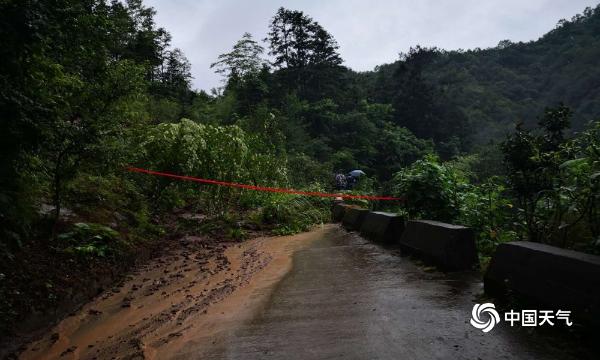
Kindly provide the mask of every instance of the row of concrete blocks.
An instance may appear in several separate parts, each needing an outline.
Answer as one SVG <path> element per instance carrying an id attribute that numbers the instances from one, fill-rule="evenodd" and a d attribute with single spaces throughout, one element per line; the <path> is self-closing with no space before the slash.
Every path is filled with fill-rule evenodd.
<path id="1" fill-rule="evenodd" d="M 554 309 L 571 310 L 574 316 L 584 322 L 590 321 L 595 327 L 600 325 L 600 256 L 592 255 L 542 244 L 522 241 L 516 241 L 499 245 L 491 260 L 484 277 L 485 293 L 498 297 L 513 294 L 533 304 L 547 306 Z M 371 211 L 338 203 L 333 210 L 333 219 L 341 222 L 346 229 L 360 231 L 363 236 L 376 241 L 400 245 L 401 249 L 415 252 L 433 261 L 442 268 L 448 270 L 461 270 L 473 267 L 478 261 L 473 231 L 469 228 L 432 221 L 406 221 L 403 217 L 396 214 Z"/>
<path id="2" fill-rule="evenodd" d="M 403 251 L 417 254 L 434 263 L 445 270 L 463 270 L 471 268 L 478 263 L 478 259 L 473 232 L 470 228 L 433 221 L 421 220 L 412 220 L 408 221 L 403 217 L 397 214 L 382 212 L 374 212 L 364 209 L 343 204 L 336 204 L 333 210 L 333 221 L 341 221 L 344 227 L 349 230 L 360 231 L 361 235 L 376 242 L 399 245 Z"/>

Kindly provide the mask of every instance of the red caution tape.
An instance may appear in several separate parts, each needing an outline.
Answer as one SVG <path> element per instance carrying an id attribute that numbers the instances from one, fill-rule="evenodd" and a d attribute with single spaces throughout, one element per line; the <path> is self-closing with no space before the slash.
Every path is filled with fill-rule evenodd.
<path id="1" fill-rule="evenodd" d="M 350 194 L 328 193 L 305 191 L 291 189 L 268 187 L 259 186 L 213 180 L 173 174 L 169 173 L 155 171 L 133 167 L 128 167 L 127 170 L 131 172 L 141 173 L 181 180 L 224 186 L 240 188 L 250 190 L 292 194 L 308 196 L 314 196 L 332 198 L 356 199 L 377 200 L 402 200 L 402 198 L 383 196 L 355 195 Z"/>

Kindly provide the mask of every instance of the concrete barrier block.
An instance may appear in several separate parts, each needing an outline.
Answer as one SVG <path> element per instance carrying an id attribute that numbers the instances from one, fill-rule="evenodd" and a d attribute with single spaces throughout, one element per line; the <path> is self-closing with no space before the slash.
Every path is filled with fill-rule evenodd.
<path id="1" fill-rule="evenodd" d="M 345 210 L 343 219 L 342 220 L 342 225 L 348 230 L 358 230 L 360 229 L 365 218 L 369 210 L 361 208 L 355 207 L 347 207 Z"/>
<path id="2" fill-rule="evenodd" d="M 334 222 L 338 222 L 342 221 L 343 217 L 344 217 L 345 211 L 349 206 L 349 205 L 342 203 L 338 203 L 333 206 L 332 213 L 332 219 Z"/>
<path id="3" fill-rule="evenodd" d="M 497 296 L 506 294 L 506 290 L 537 303 L 564 310 L 572 310 L 574 316 L 584 320 L 591 320 L 596 325 L 600 325 L 600 256 L 592 255 L 543 244 L 521 241 L 500 244 L 490 262 L 484 278 L 484 284 L 486 293 Z"/>
<path id="4" fill-rule="evenodd" d="M 478 257 L 476 249 L 474 233 L 472 229 L 462 226 L 443 223 L 435 221 L 423 220 L 412 220 L 407 222 L 405 229 L 400 239 L 401 246 L 406 250 L 413 251 L 434 262 L 443 269 L 450 270 L 462 270 L 471 268 L 473 265 L 478 263 Z"/>
<path id="5" fill-rule="evenodd" d="M 361 235 L 372 240 L 389 244 L 396 243 L 398 242 L 403 232 L 405 224 L 405 219 L 404 217 L 394 213 L 380 212 L 369 212 L 366 216 L 360 229 Z"/>

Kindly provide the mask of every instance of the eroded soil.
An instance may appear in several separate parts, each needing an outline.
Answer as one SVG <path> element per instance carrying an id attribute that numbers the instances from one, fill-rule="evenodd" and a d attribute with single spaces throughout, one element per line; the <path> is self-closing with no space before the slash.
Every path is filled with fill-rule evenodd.
<path id="1" fill-rule="evenodd" d="M 41 339 L 29 345 L 21 354 L 21 359 L 124 359 L 162 359 L 169 358 L 188 343 L 200 344 L 212 342 L 215 335 L 225 331 L 233 325 L 251 318 L 253 313 L 267 300 L 274 284 L 282 278 L 291 267 L 291 258 L 294 252 L 308 246 L 315 240 L 322 237 L 331 225 L 327 225 L 313 231 L 294 236 L 258 238 L 241 243 L 211 243 L 200 237 L 186 236 L 168 253 L 138 268 L 121 284 L 104 293 L 61 322 Z"/>

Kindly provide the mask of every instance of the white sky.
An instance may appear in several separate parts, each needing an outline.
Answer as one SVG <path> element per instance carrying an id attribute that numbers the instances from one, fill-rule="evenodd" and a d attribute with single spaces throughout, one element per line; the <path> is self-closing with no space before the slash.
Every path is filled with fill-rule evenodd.
<path id="1" fill-rule="evenodd" d="M 553 28 L 561 18 L 569 19 L 574 15 L 583 11 L 586 6 L 595 6 L 598 0 L 351 0 L 145 0 L 145 4 L 157 10 L 157 23 L 171 32 L 173 45 L 182 49 L 192 64 L 193 86 L 198 89 L 208 90 L 221 85 L 221 77 L 208 68 L 218 55 L 228 51 L 244 32 L 250 32 L 256 40 L 265 38 L 270 20 L 280 6 L 295 10 L 302 10 L 322 25 L 335 37 L 340 47 L 339 52 L 345 61 L 344 65 L 358 71 L 371 70 L 377 65 L 397 60 L 399 52 L 405 52 L 413 45 L 436 46 L 448 50 L 494 47 L 500 40 L 525 41 L 537 39 Z"/>

